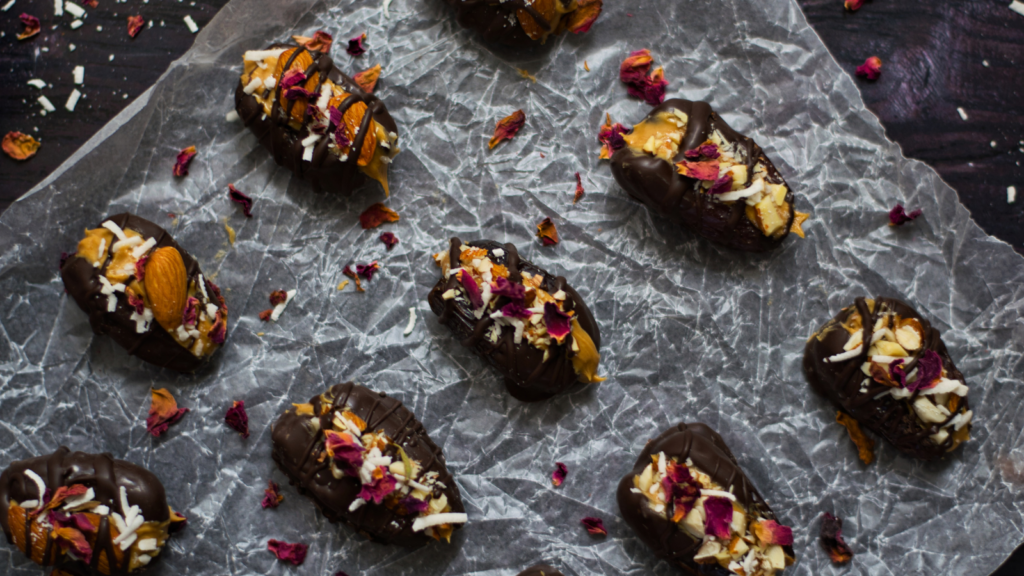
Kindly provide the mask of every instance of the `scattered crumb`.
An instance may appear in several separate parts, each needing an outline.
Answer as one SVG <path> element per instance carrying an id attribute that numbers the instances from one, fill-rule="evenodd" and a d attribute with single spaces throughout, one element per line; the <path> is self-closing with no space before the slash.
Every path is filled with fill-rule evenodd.
<path id="1" fill-rule="evenodd" d="M 414 328 L 416 320 L 416 311 L 415 307 L 409 307 L 409 318 L 408 323 L 403 333 L 404 336 L 407 336 L 411 334 Z"/>
<path id="2" fill-rule="evenodd" d="M 968 116 L 966 112 L 962 107 L 957 107 L 957 111 L 960 116 L 964 121 L 968 120 Z"/>
<path id="3" fill-rule="evenodd" d="M 265 333 L 263 332 L 259 332 L 255 334 L 259 337 L 261 337 L 265 335 Z"/>
<path id="4" fill-rule="evenodd" d="M 537 81 L 536 77 L 524 69 L 517 69 L 519 75 L 525 79 L 529 79 L 532 83 L 536 83 Z"/>
<path id="5" fill-rule="evenodd" d="M 350 282 L 349 280 L 345 280 L 338 284 L 337 289 L 338 290 L 340 291 L 347 287 Z"/>
<path id="6" fill-rule="evenodd" d="M 108 58 L 108 61 L 113 61 L 114 57 L 113 53 L 112 55 L 111 53 Z"/>
<path id="7" fill-rule="evenodd" d="M 215 260 L 219 260 L 223 259 L 226 255 L 226 250 L 221 249 L 217 252 L 214 257 Z M 212 276 L 210 279 L 212 280 Z"/>
<path id="8" fill-rule="evenodd" d="M 589 66 L 586 60 L 584 62 L 584 69 L 589 72 L 590 70 Z"/>
<path id="9" fill-rule="evenodd" d="M 993 140 L 993 141 L 990 142 L 990 146 L 993 148 L 996 148 L 997 146 L 997 142 Z"/>
<path id="10" fill-rule="evenodd" d="M 236 238 L 236 232 L 228 223 L 228 218 L 224 216 L 223 221 L 224 227 L 227 233 L 229 241 L 232 246 L 235 244 Z"/>
<path id="11" fill-rule="evenodd" d="M 982 63 L 984 67 L 989 67 L 990 65 L 989 61 L 984 59 Z"/>

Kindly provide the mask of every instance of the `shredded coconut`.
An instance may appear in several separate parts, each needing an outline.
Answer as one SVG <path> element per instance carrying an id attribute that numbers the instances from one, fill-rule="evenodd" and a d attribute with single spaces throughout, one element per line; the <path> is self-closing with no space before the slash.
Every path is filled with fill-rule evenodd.
<path id="1" fill-rule="evenodd" d="M 422 517 L 420 517 L 415 520 L 412 528 L 414 532 L 422 531 L 425 528 L 443 524 L 449 524 L 464 523 L 468 522 L 468 516 L 464 513 L 440 513 Z"/>
<path id="2" fill-rule="evenodd" d="M 416 311 L 415 307 L 409 307 L 409 319 L 406 327 L 402 335 L 407 336 L 411 334 L 414 328 L 416 320 Z"/>

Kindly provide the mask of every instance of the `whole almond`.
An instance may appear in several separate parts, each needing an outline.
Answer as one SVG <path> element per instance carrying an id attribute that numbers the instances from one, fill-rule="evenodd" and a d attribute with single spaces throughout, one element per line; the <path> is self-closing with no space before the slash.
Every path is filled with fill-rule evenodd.
<path id="1" fill-rule="evenodd" d="M 187 275 L 183 260 L 179 252 L 174 247 L 163 247 L 153 251 L 145 265 L 144 286 L 152 307 L 153 316 L 161 326 L 170 333 L 181 324 L 183 312 L 187 297 Z"/>

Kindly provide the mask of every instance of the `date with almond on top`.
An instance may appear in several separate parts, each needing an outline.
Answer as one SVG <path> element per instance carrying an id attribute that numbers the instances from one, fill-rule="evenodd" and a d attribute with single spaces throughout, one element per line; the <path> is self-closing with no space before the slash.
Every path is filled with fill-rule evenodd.
<path id="1" fill-rule="evenodd" d="M 123 213 L 106 218 L 95 228 L 86 230 L 75 252 L 61 261 L 61 276 L 67 292 L 87 315 L 94 333 L 108 335 L 131 354 L 149 363 L 181 372 L 193 372 L 213 355 L 225 340 L 228 309 L 219 288 L 203 275 L 196 260 L 180 247 L 165 230 L 150 221 L 129 213 Z"/>

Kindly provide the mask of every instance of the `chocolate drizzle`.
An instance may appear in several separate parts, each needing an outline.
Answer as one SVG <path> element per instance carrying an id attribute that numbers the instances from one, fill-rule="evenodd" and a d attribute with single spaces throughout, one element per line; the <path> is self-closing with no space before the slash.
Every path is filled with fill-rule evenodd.
<path id="1" fill-rule="evenodd" d="M 544 352 L 530 344 L 524 337 L 519 345 L 514 342 L 515 329 L 510 326 L 503 326 L 496 343 L 485 338 L 495 321 L 486 313 L 478 320 L 467 302 L 457 297 L 446 301 L 441 295 L 459 285 L 455 274 L 446 279 L 442 277 L 428 295 L 428 302 L 441 323 L 447 325 L 464 346 L 486 359 L 504 375 L 506 386 L 512 396 L 522 401 L 536 401 L 549 398 L 570 388 L 579 378 L 572 364 L 571 338 L 567 338 L 561 345 L 551 340 L 548 359 L 544 361 Z M 514 283 L 522 283 L 522 271 L 543 276 L 544 280 L 541 288 L 552 294 L 560 290 L 566 293 L 565 310 L 573 310 L 581 328 L 591 337 L 596 348 L 600 351 L 600 333 L 592 314 L 577 292 L 569 286 L 563 276 L 552 277 L 546 271 L 519 257 L 516 247 L 510 243 L 502 245 L 490 240 L 468 242 L 468 246 L 486 249 L 492 262 L 505 265 L 509 273 L 508 279 Z M 451 238 L 449 256 L 453 270 L 460 262 L 461 239 Z M 505 253 L 500 257 L 494 256 L 494 250 L 501 248 Z M 499 299 L 497 306 L 502 306 L 504 301 Z"/>
<path id="2" fill-rule="evenodd" d="M 545 33 L 553 33 L 556 23 L 549 20 L 533 7 L 533 2 L 526 0 L 446 0 L 447 4 L 456 11 L 456 20 L 462 27 L 476 31 L 486 41 L 513 47 L 524 47 L 538 44 L 526 34 L 517 15 L 517 11 L 521 9 L 528 13 Z"/>
<path id="3" fill-rule="evenodd" d="M 353 512 L 348 508 L 362 489 L 358 478 L 347 476 L 337 479 L 332 475 L 329 457 L 319 458 L 324 449 L 324 429 L 331 429 L 334 412 L 347 407 L 367 424 L 366 432 L 383 430 L 394 443 L 400 445 L 410 458 L 419 462 L 422 470 L 420 477 L 429 472 L 437 472 L 440 485 L 435 485 L 433 496 L 445 495 L 453 512 L 465 512 L 455 480 L 448 470 L 441 450 L 430 438 L 423 426 L 399 400 L 350 382 L 333 386 L 324 396 L 331 399 L 330 410 L 320 416 L 320 425 L 314 429 L 311 425 L 311 417 L 297 414 L 293 407 L 280 416 L 272 428 L 273 458 L 299 492 L 310 497 L 331 523 L 344 522 L 371 540 L 408 546 L 419 545 L 433 540 L 422 531 L 411 530 L 415 515 L 402 515 L 382 504 L 366 503 Z M 314 414 L 320 414 L 323 402 L 319 394 L 310 400 Z M 399 460 L 398 454 L 389 451 L 384 454 Z"/>
<path id="4" fill-rule="evenodd" d="M 731 574 L 717 564 L 697 564 L 693 558 L 703 541 L 693 537 L 677 524 L 657 514 L 651 509 L 645 496 L 632 492 L 634 476 L 642 474 L 654 454 L 664 452 L 667 458 L 675 457 L 678 462 L 684 462 L 689 458 L 694 466 L 727 491 L 731 491 L 746 509 L 750 521 L 756 516 L 778 521 L 772 510 L 750 482 L 720 435 L 708 426 L 700 423 L 680 423 L 647 443 L 631 471 L 622 478 L 617 489 L 617 501 L 623 518 L 655 555 L 681 568 L 689 574 L 724 576 Z M 791 546 L 783 546 L 785 553 L 792 557 L 796 556 Z"/>
<path id="5" fill-rule="evenodd" d="M 35 483 L 25 475 L 25 470 L 31 470 L 41 477 L 51 493 L 61 486 L 81 484 L 93 489 L 95 494 L 94 500 L 125 516 L 121 505 L 120 487 L 125 487 L 129 505 L 138 505 L 146 521 L 164 522 L 170 519 L 170 513 L 163 486 L 157 477 L 150 472 L 132 463 L 114 459 L 109 453 L 93 454 L 72 451 L 61 446 L 54 454 L 13 462 L 0 476 L 0 521 L 9 544 L 15 542 L 9 522 L 10 501 L 39 500 L 38 489 Z M 123 576 L 129 573 L 130 556 L 127 552 L 122 555 L 122 563 L 117 563 L 108 515 L 102 516 L 93 545 L 92 561 L 88 564 L 61 553 L 48 533 L 42 558 L 30 558 L 35 562 L 77 574 L 101 574 L 98 568 L 101 557 L 105 556 L 109 567 L 108 576 Z M 26 510 L 24 542 L 27 550 L 33 550 L 31 521 Z"/>
<path id="6" fill-rule="evenodd" d="M 522 571 L 516 576 L 564 576 L 560 571 L 546 564 L 538 564 Z"/>
<path id="7" fill-rule="evenodd" d="M 106 261 L 97 269 L 86 259 L 73 255 L 66 260 L 61 269 L 61 276 L 67 292 L 88 316 L 93 332 L 98 335 L 108 335 L 130 354 L 154 365 L 182 372 L 192 372 L 199 368 L 210 356 L 198 357 L 180 343 L 154 320 L 147 331 L 141 334 L 136 331 L 136 322 L 130 318 L 134 310 L 128 303 L 127 296 L 122 292 L 116 292 L 117 306 L 114 312 L 107 312 L 107 296 L 101 293 L 103 286 L 98 278 L 105 273 L 112 259 L 111 246 L 107 247 Z M 129 213 L 121 213 L 104 219 L 100 222 L 112 221 L 123 230 L 133 230 L 141 234 L 143 238 L 154 238 L 157 242 L 154 248 L 173 247 L 179 252 L 184 262 L 189 283 L 197 282 L 201 271 L 197 261 L 181 248 L 165 230 L 152 222 Z M 212 303 L 225 306 L 218 290 L 204 276 L 204 281 Z"/>
<path id="8" fill-rule="evenodd" d="M 693 102 L 682 99 L 670 99 L 653 109 L 643 120 L 653 119 L 657 114 L 675 109 L 687 114 L 688 120 L 685 134 L 672 163 L 645 153 L 638 154 L 627 147 L 623 147 L 613 154 L 610 160 L 612 173 L 617 182 L 635 199 L 647 206 L 654 214 L 663 214 L 671 220 L 712 241 L 735 249 L 752 252 L 761 252 L 775 249 L 784 241 L 795 218 L 794 195 L 791 188 L 784 199 L 790 206 L 790 214 L 785 224 L 785 232 L 777 238 L 767 236 L 745 215 L 746 204 L 743 200 L 727 203 L 713 200 L 711 195 L 698 190 L 699 181 L 679 174 L 674 164 L 685 159 L 684 153 L 702 144 L 714 130 L 718 130 L 728 142 L 736 144 L 742 152 L 747 167 L 748 181 L 753 175 L 753 166 L 759 161 L 766 165 L 768 182 L 779 184 L 787 184 L 760 147 L 752 139 L 733 130 L 715 113 L 707 102 Z"/>
<path id="9" fill-rule="evenodd" d="M 889 395 L 877 397 L 891 388 L 875 381 L 863 373 L 861 366 L 868 358 L 869 346 L 864 345 L 858 357 L 840 362 L 828 363 L 825 359 L 843 352 L 850 335 L 841 325 L 855 311 L 861 315 L 864 342 L 869 344 L 875 323 L 883 312 L 895 312 L 903 318 L 917 319 L 924 331 L 921 348 L 912 354 L 904 364 L 904 372 L 910 374 L 925 351 L 930 350 L 938 354 L 949 379 L 964 382 L 963 374 L 957 370 L 938 331 L 912 307 L 899 300 L 888 298 L 876 298 L 873 310 L 869 309 L 866 299 L 860 296 L 853 305 L 844 309 L 807 340 L 803 364 L 806 378 L 813 389 L 830 399 L 836 407 L 848 413 L 864 426 L 883 437 L 904 454 L 922 460 L 933 460 L 943 457 L 953 444 L 953 433 L 938 445 L 929 438 L 961 411 L 969 409 L 968 398 L 961 398 L 960 407 L 943 422 L 923 427 L 912 406 L 920 391 L 914 392 L 908 399 L 898 400 Z M 867 378 L 866 392 L 859 391 Z"/>
<path id="10" fill-rule="evenodd" d="M 330 138 L 323 136 L 314 148 L 311 161 L 303 161 L 302 140 L 311 134 L 309 129 L 310 115 L 305 113 L 300 130 L 294 130 L 289 124 L 296 100 L 291 100 L 282 108 L 282 88 L 280 78 L 276 83 L 271 114 L 264 116 L 264 108 L 254 95 L 245 94 L 241 79 L 235 93 L 236 110 L 243 122 L 273 156 L 276 163 L 290 170 L 296 176 L 310 182 L 314 189 L 347 195 L 365 183 L 365 176 L 358 166 L 358 159 L 373 119 L 388 132 L 397 133 L 397 126 L 380 99 L 359 87 L 353 79 L 339 71 L 326 53 L 295 46 L 274 44 L 267 49 L 295 48 L 286 61 L 282 70 L 286 72 L 301 53 L 308 53 L 314 62 L 303 72 L 308 79 L 313 73 L 318 74 L 318 81 L 309 105 L 314 104 L 325 81 L 329 79 L 349 94 L 338 107 L 342 115 L 355 103 L 361 102 L 367 106 L 354 141 L 351 146 L 346 160 L 328 150 Z M 337 126 L 332 123 L 327 129 L 332 132 Z"/>

